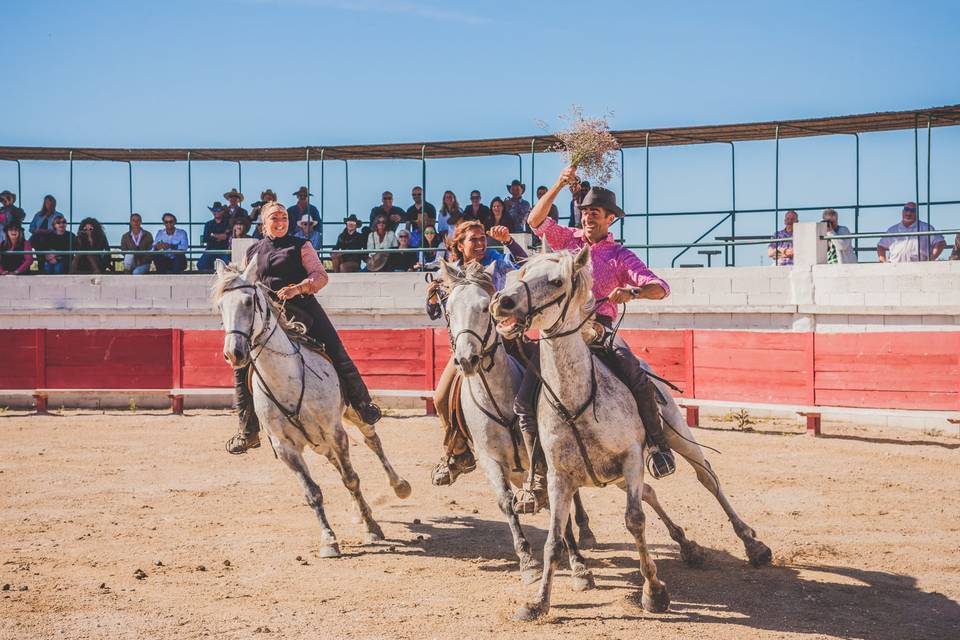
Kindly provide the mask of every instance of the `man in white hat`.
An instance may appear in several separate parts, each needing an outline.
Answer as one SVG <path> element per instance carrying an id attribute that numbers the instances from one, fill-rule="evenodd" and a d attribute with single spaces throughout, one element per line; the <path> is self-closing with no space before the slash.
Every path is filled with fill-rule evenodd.
<path id="1" fill-rule="evenodd" d="M 295 228 L 299 228 L 299 222 L 303 216 L 308 216 L 319 223 L 320 215 L 316 207 L 309 203 L 312 195 L 306 186 L 301 186 L 297 191 L 292 194 L 297 198 L 297 203 L 287 209 L 291 229 Z"/>

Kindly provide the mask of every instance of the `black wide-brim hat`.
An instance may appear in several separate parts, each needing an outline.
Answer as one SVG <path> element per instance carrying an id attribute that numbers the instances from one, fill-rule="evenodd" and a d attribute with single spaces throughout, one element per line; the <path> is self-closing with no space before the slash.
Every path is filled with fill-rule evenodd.
<path id="1" fill-rule="evenodd" d="M 358 224 L 358 225 L 362 224 L 362 222 L 355 214 L 351 214 L 347 217 L 343 219 L 344 223 L 352 221 Z"/>
<path id="2" fill-rule="evenodd" d="M 601 208 L 615 215 L 619 218 L 625 216 L 625 212 L 617 205 L 615 193 L 608 189 L 598 186 L 593 186 L 587 193 L 579 206 L 581 209 L 593 207 Z"/>

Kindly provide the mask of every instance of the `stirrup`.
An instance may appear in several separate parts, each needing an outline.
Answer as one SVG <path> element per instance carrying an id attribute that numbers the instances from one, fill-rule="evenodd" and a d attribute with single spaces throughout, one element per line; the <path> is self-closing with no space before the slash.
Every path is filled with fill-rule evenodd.
<path id="1" fill-rule="evenodd" d="M 538 495 L 539 491 L 529 488 L 525 486 L 514 493 L 512 501 L 513 512 L 519 515 L 533 515 L 550 505 L 544 488 L 542 497 Z"/>
<path id="2" fill-rule="evenodd" d="M 228 453 L 235 455 L 239 455 L 245 453 L 250 449 L 261 447 L 259 433 L 245 434 L 241 432 L 236 434 L 227 441 L 225 448 Z"/>
<path id="3" fill-rule="evenodd" d="M 648 453 L 646 464 L 647 469 L 651 476 L 658 479 L 668 476 L 675 472 L 675 463 L 672 451 L 668 449 L 664 450 L 657 448 L 651 448 Z"/>
<path id="4" fill-rule="evenodd" d="M 431 481 L 434 486 L 447 486 L 452 485 L 459 476 L 475 470 L 476 466 L 475 459 L 465 464 L 455 456 L 451 456 L 443 460 L 435 467 L 431 477 Z"/>

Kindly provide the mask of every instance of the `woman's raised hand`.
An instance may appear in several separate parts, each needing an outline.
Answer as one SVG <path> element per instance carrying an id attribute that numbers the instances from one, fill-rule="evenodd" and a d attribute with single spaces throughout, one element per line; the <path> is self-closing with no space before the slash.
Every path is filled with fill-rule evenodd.
<path id="1" fill-rule="evenodd" d="M 509 230 L 505 225 L 498 225 L 491 228 L 487 234 L 494 239 L 505 244 L 509 242 L 511 238 Z"/>

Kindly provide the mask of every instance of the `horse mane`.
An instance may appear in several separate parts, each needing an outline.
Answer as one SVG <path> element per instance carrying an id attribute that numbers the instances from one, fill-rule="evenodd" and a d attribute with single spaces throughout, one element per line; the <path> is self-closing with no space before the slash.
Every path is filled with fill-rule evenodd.
<path id="1" fill-rule="evenodd" d="M 463 277 L 459 277 L 451 274 L 450 285 L 455 286 L 465 284 L 473 284 L 479 286 L 492 296 L 496 291 L 494 284 L 491 277 L 479 262 L 475 261 L 467 264 L 463 270 Z"/>
<path id="2" fill-rule="evenodd" d="M 243 273 L 239 266 L 231 263 L 225 266 L 221 275 L 215 279 L 211 287 L 210 294 L 212 303 L 215 305 L 221 301 L 226 289 L 230 287 Z"/>
<path id="3" fill-rule="evenodd" d="M 216 278 L 211 288 L 211 300 L 215 306 L 221 301 L 226 292 L 238 279 L 242 279 L 243 270 L 238 265 L 228 264 L 224 269 L 220 277 Z M 288 318 L 283 304 L 274 301 L 270 296 L 264 295 L 264 299 L 274 312 L 282 329 L 289 334 L 306 335 L 306 326 L 301 322 Z"/>
<path id="4" fill-rule="evenodd" d="M 584 315 L 591 313 L 596 305 L 592 292 L 592 262 L 579 271 L 579 275 L 570 305 L 580 307 Z M 540 253 L 530 257 L 525 263 L 521 273 L 528 268 L 542 262 L 556 262 L 560 264 L 566 278 L 572 280 L 574 273 L 574 263 L 577 253 L 566 250 L 549 253 Z"/>

